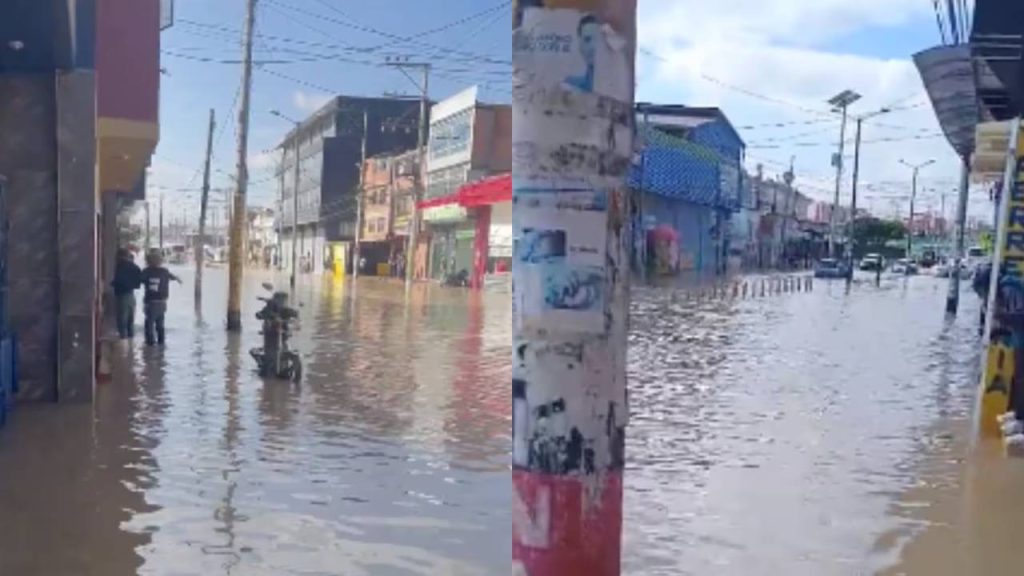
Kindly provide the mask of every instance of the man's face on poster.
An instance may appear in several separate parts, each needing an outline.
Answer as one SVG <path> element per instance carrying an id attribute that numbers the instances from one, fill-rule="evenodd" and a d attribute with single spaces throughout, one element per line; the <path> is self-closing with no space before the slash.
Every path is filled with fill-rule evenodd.
<path id="1" fill-rule="evenodd" d="M 579 33 L 579 49 L 585 61 L 588 66 L 593 65 L 595 60 L 596 44 L 598 40 L 599 31 L 599 25 L 595 22 L 585 22 L 580 26 Z"/>

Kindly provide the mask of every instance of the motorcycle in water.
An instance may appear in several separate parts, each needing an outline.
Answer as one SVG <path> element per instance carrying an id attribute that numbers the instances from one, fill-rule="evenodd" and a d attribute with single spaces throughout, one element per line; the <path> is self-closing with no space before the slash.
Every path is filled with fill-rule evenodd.
<path id="1" fill-rule="evenodd" d="M 255 359 L 261 378 L 274 377 L 297 382 L 301 380 L 303 370 L 300 356 L 291 349 L 289 343 L 292 331 L 292 324 L 297 321 L 298 311 L 288 305 L 288 293 L 274 290 L 272 285 L 266 283 L 262 286 L 272 293 L 272 297 L 259 297 L 265 307 L 256 313 L 256 318 L 262 322 L 263 347 L 250 350 L 251 356 Z"/>

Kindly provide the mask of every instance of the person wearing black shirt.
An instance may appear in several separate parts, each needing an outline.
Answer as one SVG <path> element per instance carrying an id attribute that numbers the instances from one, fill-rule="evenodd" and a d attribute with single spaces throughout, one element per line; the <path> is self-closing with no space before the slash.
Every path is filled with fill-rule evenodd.
<path id="1" fill-rule="evenodd" d="M 147 345 L 164 344 L 165 340 L 165 318 L 169 293 L 169 284 L 171 280 L 181 283 L 180 279 L 162 266 L 162 257 L 159 251 L 153 250 L 146 256 L 147 266 L 142 273 L 142 283 L 144 294 L 145 334 Z"/>
<path id="2" fill-rule="evenodd" d="M 142 271 L 134 262 L 132 252 L 125 248 L 120 248 L 118 252 L 118 259 L 116 264 L 114 278 L 112 284 L 116 301 L 117 328 L 120 338 L 125 339 L 134 337 L 135 301 L 134 291 L 140 287 L 142 279 Z"/>

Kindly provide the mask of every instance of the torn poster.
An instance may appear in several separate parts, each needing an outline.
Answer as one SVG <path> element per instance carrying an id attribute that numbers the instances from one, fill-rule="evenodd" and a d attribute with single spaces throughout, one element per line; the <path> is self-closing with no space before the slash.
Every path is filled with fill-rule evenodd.
<path id="1" fill-rule="evenodd" d="M 524 11 L 522 23 L 513 36 L 513 58 L 518 79 L 537 85 L 556 85 L 570 91 L 597 94 L 622 101 L 631 101 L 633 91 L 625 39 L 610 26 L 591 13 L 572 9 L 557 10 L 529 8 Z"/>

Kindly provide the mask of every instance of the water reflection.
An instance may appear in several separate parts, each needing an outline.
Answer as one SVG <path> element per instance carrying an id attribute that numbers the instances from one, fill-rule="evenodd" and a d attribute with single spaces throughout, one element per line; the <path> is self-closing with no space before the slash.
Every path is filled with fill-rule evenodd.
<path id="1" fill-rule="evenodd" d="M 132 347 L 120 351 L 115 382 L 100 390 L 95 407 L 26 407 L 17 413 L 14 426 L 0 435 L 0 574 L 267 574 L 500 574 L 510 558 L 506 458 L 509 444 L 507 400 L 509 323 L 501 312 L 492 318 L 488 310 L 503 303 L 485 296 L 467 309 L 465 292 L 418 287 L 407 296 L 400 284 L 364 281 L 357 288 L 331 280 L 299 287 L 303 328 L 294 344 L 304 355 L 307 376 L 301 385 L 258 380 L 247 351 L 259 342 L 255 320 L 261 277 L 246 286 L 243 315 L 246 331 L 240 336 L 227 336 L 222 327 L 225 275 L 212 270 L 205 275 L 205 296 L 197 312 L 192 302 L 188 271 L 181 271 L 186 288 L 171 295 L 167 349 Z M 504 347 L 484 346 L 481 334 L 506 343 Z"/>
<path id="2" fill-rule="evenodd" d="M 856 281 L 848 293 L 844 282 L 817 282 L 813 293 L 784 294 L 764 299 L 694 303 L 677 301 L 669 291 L 636 291 L 630 359 L 632 413 L 626 493 L 626 571 L 632 574 L 748 574 L 755 565 L 758 573 L 808 574 L 871 574 L 894 562 L 922 523 L 897 505 L 930 473 L 924 462 L 951 443 L 951 418 L 967 412 L 974 391 L 977 341 L 973 334 L 976 303 L 966 298 L 962 319 L 950 324 L 943 318 L 945 282 L 923 277 Z"/>

